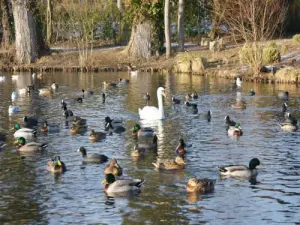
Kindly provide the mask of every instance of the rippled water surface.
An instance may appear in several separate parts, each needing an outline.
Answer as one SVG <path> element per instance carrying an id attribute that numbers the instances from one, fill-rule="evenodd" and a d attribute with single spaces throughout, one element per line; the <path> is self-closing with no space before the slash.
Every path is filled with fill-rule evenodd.
<path id="1" fill-rule="evenodd" d="M 8 134 L 7 146 L 0 150 L 0 224 L 7 224 L 238 224 L 300 224 L 300 132 L 283 133 L 277 124 L 284 117 L 281 111 L 282 101 L 277 98 L 278 89 L 290 91 L 289 109 L 299 120 L 300 88 L 293 85 L 279 85 L 244 83 L 242 97 L 247 104 L 246 110 L 237 110 L 230 107 L 236 100 L 236 94 L 231 91 L 229 80 L 215 79 L 186 75 L 140 74 L 134 78 L 125 73 L 73 74 L 56 73 L 47 74 L 40 80 L 32 78 L 30 74 L 19 74 L 18 80 L 11 80 L 11 74 L 3 74 L 6 78 L 4 82 L 0 82 L 0 131 Z M 139 121 L 138 108 L 146 105 L 143 94 L 149 92 L 152 97 L 149 105 L 157 105 L 156 90 L 160 86 L 165 87 L 168 96 L 164 102 L 166 120 L 141 124 L 153 127 L 158 135 L 158 155 L 150 154 L 139 160 L 131 158 L 131 152 L 135 143 L 131 135 L 132 126 Z M 115 157 L 124 169 L 125 177 L 144 178 L 146 181 L 140 194 L 107 199 L 100 182 L 104 177 L 103 172 L 104 164 L 82 164 L 82 157 L 76 150 L 81 146 L 85 146 L 88 152 L 107 154 L 110 158 Z M 47 119 L 48 123 L 60 124 L 60 133 L 44 135 L 38 132 L 37 141 L 49 143 L 47 151 L 33 155 L 20 155 L 13 145 L 13 133 L 9 130 L 15 120 L 21 123 L 24 115 L 37 116 L 40 121 Z M 87 119 L 88 127 L 102 132 L 104 128 L 104 117 L 108 115 L 112 118 L 123 119 L 126 132 L 122 134 L 114 134 L 97 143 L 90 143 L 87 134 L 71 136 L 65 125 L 60 106 L 61 99 L 65 99 L 70 109 L 77 115 Z M 247 180 L 221 179 L 217 167 L 219 165 L 236 163 L 248 165 L 249 160 L 256 156 L 264 165 L 258 168 L 257 182 L 251 183 Z M 184 138 L 189 145 L 185 171 L 174 172 L 159 172 L 153 169 L 152 163 L 159 158 L 174 158 L 176 147 L 180 138 Z M 14 104 L 21 105 L 21 112 L 12 116 L 8 116 L 8 108 L 11 103 L 11 92 L 33 83 L 38 87 L 47 87 L 55 80 L 60 85 L 53 95 L 48 97 L 39 96 L 36 91 L 29 96 L 19 98 Z M 193 176 L 204 178 L 216 179 L 215 192 L 203 195 L 187 195 L 185 188 L 188 179 Z M 200 98 L 194 101 L 198 104 L 199 114 L 194 116 L 181 104 L 174 107 L 171 103 L 171 96 L 176 96 L 182 100 L 187 92 L 198 91 Z M 224 125 L 224 118 L 227 114 L 242 124 L 244 135 L 238 139 L 228 138 Z M 46 170 L 46 162 L 55 155 L 60 155 L 67 167 L 67 172 L 56 176 Z M 119 77 L 129 78 L 131 83 L 120 85 L 115 88 L 102 89 L 102 81 L 117 81 Z M 85 96 L 82 104 L 76 103 L 72 100 L 81 95 L 82 88 L 96 92 L 93 96 Z M 210 109 L 212 113 L 211 123 L 204 119 L 204 115 Z M 107 93 L 107 101 L 103 105 L 101 97 L 102 92 Z M 251 88 L 255 89 L 256 95 L 251 98 L 248 94 Z"/>

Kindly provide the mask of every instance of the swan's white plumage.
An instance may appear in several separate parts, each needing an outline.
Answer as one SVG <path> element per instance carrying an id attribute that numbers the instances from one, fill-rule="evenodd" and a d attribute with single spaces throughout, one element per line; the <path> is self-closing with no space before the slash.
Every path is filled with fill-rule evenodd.
<path id="1" fill-rule="evenodd" d="M 157 108 L 153 106 L 145 106 L 143 109 L 139 109 L 139 111 L 140 119 L 145 120 L 158 120 L 165 119 L 164 113 L 162 96 L 164 93 L 164 88 L 160 87 L 157 89 L 158 107 L 159 108 Z"/>

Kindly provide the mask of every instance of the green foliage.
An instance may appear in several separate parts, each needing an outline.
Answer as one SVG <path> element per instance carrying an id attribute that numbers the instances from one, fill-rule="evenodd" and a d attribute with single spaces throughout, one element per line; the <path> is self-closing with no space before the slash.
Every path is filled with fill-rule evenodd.
<path id="1" fill-rule="evenodd" d="M 263 48 L 263 63 L 266 64 L 275 62 L 280 60 L 280 54 L 279 50 L 275 41 L 271 41 L 267 46 Z"/>
<path id="2" fill-rule="evenodd" d="M 281 54 L 285 54 L 287 52 L 288 48 L 289 47 L 285 44 L 282 44 L 281 47 L 280 52 Z"/>
<path id="3" fill-rule="evenodd" d="M 297 34 L 293 36 L 293 40 L 295 44 L 296 43 L 299 44 L 300 42 L 300 34 Z"/>

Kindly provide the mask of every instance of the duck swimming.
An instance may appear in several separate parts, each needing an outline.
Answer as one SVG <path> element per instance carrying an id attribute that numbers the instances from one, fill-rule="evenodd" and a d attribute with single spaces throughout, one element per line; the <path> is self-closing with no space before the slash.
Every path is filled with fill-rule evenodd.
<path id="1" fill-rule="evenodd" d="M 47 163 L 47 170 L 54 173 L 61 173 L 66 171 L 66 168 L 65 163 L 60 160 L 60 156 L 57 156 L 55 157 L 49 161 Z"/>
<path id="2" fill-rule="evenodd" d="M 23 119 L 24 123 L 24 125 L 26 128 L 30 128 L 34 127 L 38 125 L 38 120 L 32 117 L 28 117 L 26 115 Z"/>
<path id="3" fill-rule="evenodd" d="M 185 154 L 187 153 L 186 148 L 185 150 L 186 145 L 183 139 L 181 138 L 177 147 L 176 148 L 175 153 L 176 151 L 176 154 L 183 158 L 184 158 Z"/>
<path id="4" fill-rule="evenodd" d="M 123 169 L 122 168 L 118 163 L 116 159 L 111 159 L 109 163 L 105 166 L 104 170 L 104 174 L 113 174 L 115 176 L 122 176 L 123 172 Z"/>
<path id="5" fill-rule="evenodd" d="M 49 133 L 47 132 L 51 133 L 55 133 L 60 131 L 59 125 L 49 125 L 47 121 L 45 120 L 43 124 L 40 128 L 40 131 L 44 133 Z"/>
<path id="6" fill-rule="evenodd" d="M 252 88 L 250 91 L 250 96 L 254 96 L 255 94 L 255 92 Z"/>
<path id="7" fill-rule="evenodd" d="M 208 179 L 206 178 L 202 179 L 198 179 L 194 177 L 189 179 L 187 184 L 186 187 L 186 191 L 189 193 L 206 193 L 211 192 L 214 190 L 215 180 Z"/>
<path id="8" fill-rule="evenodd" d="M 133 129 L 132 135 L 138 137 L 153 137 L 154 135 L 154 131 L 153 129 L 148 127 L 142 128 L 141 127 L 139 124 L 135 124 L 134 128 Z"/>
<path id="9" fill-rule="evenodd" d="M 218 167 L 221 175 L 225 176 L 234 177 L 248 178 L 255 177 L 257 176 L 257 172 L 256 168 L 259 164 L 260 166 L 260 162 L 257 158 L 253 158 L 249 163 L 249 167 L 248 167 L 244 165 L 236 165 L 220 166 Z"/>
<path id="10" fill-rule="evenodd" d="M 14 123 L 14 128 L 15 132 L 14 134 L 14 138 L 19 139 L 17 138 L 23 137 L 27 140 L 32 140 L 36 135 L 36 130 L 28 128 L 21 128 L 21 127 L 18 123 Z"/>
<path id="11" fill-rule="evenodd" d="M 41 151 L 45 149 L 48 145 L 44 143 L 31 142 L 27 143 L 26 142 L 25 138 L 21 137 L 14 142 L 15 145 L 18 145 L 18 150 L 24 152 L 28 152 Z"/>
<path id="12" fill-rule="evenodd" d="M 106 174 L 105 179 L 100 183 L 102 184 L 106 184 L 104 188 L 104 190 L 107 194 L 114 193 L 122 192 L 135 191 L 139 191 L 142 185 L 145 181 L 145 180 L 132 179 L 128 179 L 116 180 L 115 176 L 114 175 L 110 173 L 111 174 Z"/>
<path id="13" fill-rule="evenodd" d="M 108 161 L 108 157 L 102 154 L 93 153 L 87 154 L 86 149 L 84 147 L 80 147 L 77 151 L 82 153 L 82 161 L 86 163 L 103 163 Z"/>
<path id="14" fill-rule="evenodd" d="M 227 131 L 229 136 L 242 136 L 243 134 L 242 128 L 239 123 L 236 123 L 235 126 L 229 126 L 228 131 Z"/>
<path id="15" fill-rule="evenodd" d="M 106 133 L 100 132 L 95 132 L 95 130 L 93 129 L 90 130 L 89 139 L 90 141 L 94 142 L 104 139 L 106 137 Z"/>
<path id="16" fill-rule="evenodd" d="M 156 169 L 165 170 L 177 170 L 184 169 L 185 162 L 184 161 L 182 157 L 178 156 L 174 159 L 176 160 L 165 159 L 167 160 L 160 160 L 160 161 L 156 163 L 152 163 L 155 167 Z"/>
<path id="17" fill-rule="evenodd" d="M 176 97 L 172 97 L 172 103 L 175 104 L 180 104 L 181 101 L 180 100 L 175 98 Z"/>

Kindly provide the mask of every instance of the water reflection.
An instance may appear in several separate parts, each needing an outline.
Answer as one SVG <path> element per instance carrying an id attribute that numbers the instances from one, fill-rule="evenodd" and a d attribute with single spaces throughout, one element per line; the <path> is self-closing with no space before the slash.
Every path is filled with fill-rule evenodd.
<path id="1" fill-rule="evenodd" d="M 290 134 L 282 132 L 277 124 L 282 117 L 282 101 L 277 96 L 278 90 L 288 90 L 290 97 L 288 101 L 289 110 L 295 113 L 295 117 L 299 117 L 299 87 L 292 85 L 278 85 L 251 83 L 243 83 L 243 90 L 240 97 L 232 90 L 230 81 L 221 79 L 181 74 L 138 74 L 134 78 L 126 73 L 77 74 L 66 73 L 46 74 L 39 79 L 32 78 L 31 74 L 19 73 L 18 79 L 12 80 L 11 74 L 2 74 L 6 79 L 0 82 L 0 131 L 8 134 L 6 145 L 0 152 L 0 195 L 0 220 L 10 224 L 29 223 L 95 224 L 99 223 L 134 224 L 183 224 L 209 223 L 214 224 L 236 224 L 249 223 L 266 224 L 283 222 L 292 224 L 298 221 L 299 203 L 299 168 L 300 158 L 298 149 L 299 143 L 299 131 Z M 104 164 L 82 164 L 82 157 L 76 150 L 83 145 L 92 152 L 106 155 L 110 158 L 117 158 L 124 169 L 125 176 L 141 178 L 146 180 L 140 194 L 113 199 L 107 197 L 100 182 L 104 177 Z M 49 144 L 47 151 L 33 155 L 20 155 L 13 145 L 13 132 L 9 130 L 15 121 L 22 123 L 23 116 L 38 116 L 40 121 L 46 120 L 51 124 L 58 124 L 61 132 L 44 135 L 39 132 L 36 141 Z M 109 135 L 101 142 L 89 143 L 88 133 L 70 135 L 70 127 L 66 127 L 61 108 L 63 98 L 75 115 L 87 119 L 87 126 L 96 130 L 104 131 L 104 119 L 106 115 L 114 119 L 122 119 L 126 132 Z M 244 181 L 232 179 L 220 179 L 217 166 L 229 162 L 247 162 L 254 157 L 258 158 L 266 165 L 258 169 L 257 181 Z M 150 152 L 138 160 L 134 160 L 131 156 L 136 141 L 132 136 L 132 128 L 136 123 L 153 128 L 158 137 L 158 154 Z M 148 92 L 151 96 L 149 105 L 157 106 L 156 89 L 160 86 L 164 86 L 168 97 L 164 101 L 166 120 L 148 122 L 139 120 L 138 109 L 146 105 L 143 95 Z M 175 149 L 180 138 L 192 144 L 186 156 L 186 169 L 174 172 L 163 172 L 154 170 L 152 163 L 159 159 L 175 158 Z M 216 179 L 215 191 L 210 194 L 191 196 L 186 193 L 185 186 L 188 178 L 193 176 Z M 224 118 L 227 114 L 242 124 L 244 135 L 238 140 L 229 138 L 224 127 Z M 175 96 L 183 102 L 186 94 L 195 91 L 199 94 L 199 98 L 192 101 L 198 105 L 198 115 L 191 115 L 183 104 L 173 105 L 170 96 Z M 8 106 L 12 104 L 11 93 L 29 85 L 35 85 L 35 90 L 29 94 L 16 99 L 15 104 L 20 105 L 21 110 L 17 115 L 8 116 Z M 66 173 L 56 176 L 46 171 L 46 161 L 59 154 L 64 160 L 68 169 Z M 48 96 L 39 96 L 37 89 L 50 86 L 55 80 L 60 86 Z M 131 79 L 129 83 L 103 89 L 102 81 L 119 82 L 119 77 Z M 230 106 L 241 99 L 247 103 L 246 110 L 236 110 Z M 82 96 L 82 89 L 95 92 L 93 95 L 86 94 Z M 212 110 L 211 121 L 207 121 L 207 111 Z M 73 100 L 79 97 L 84 97 L 81 104 Z M 251 88 L 255 90 L 255 96 L 248 96 Z M 106 93 L 106 100 L 104 104 L 102 93 Z"/>

